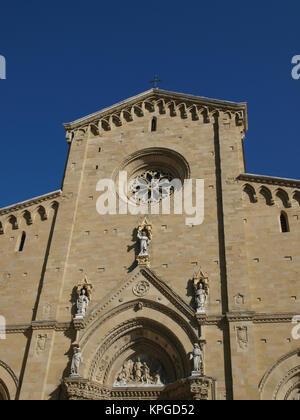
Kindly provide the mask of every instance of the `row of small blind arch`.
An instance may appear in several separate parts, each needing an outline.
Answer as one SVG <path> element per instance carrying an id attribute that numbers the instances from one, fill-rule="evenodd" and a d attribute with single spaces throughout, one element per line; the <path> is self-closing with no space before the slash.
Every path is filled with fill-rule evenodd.
<path id="1" fill-rule="evenodd" d="M 288 219 L 288 215 L 283 211 L 281 211 L 280 216 L 280 224 L 281 232 L 284 233 L 290 232 L 289 222 Z M 272 193 L 266 186 L 262 186 L 259 191 L 261 195 L 265 198 L 267 205 L 274 205 L 275 203 L 272 197 Z M 250 184 L 246 184 L 243 189 L 243 190 L 249 197 L 250 202 L 255 203 L 258 201 L 255 189 Z M 291 207 L 291 203 L 288 196 L 287 192 L 279 188 L 276 192 L 276 196 L 280 199 L 285 207 Z M 300 192 L 296 190 L 293 194 L 293 197 L 298 203 L 300 206 Z"/>
<path id="2" fill-rule="evenodd" d="M 58 202 L 52 202 L 46 209 L 42 206 L 38 206 L 36 210 L 32 213 L 27 210 L 24 211 L 21 216 L 25 221 L 27 225 L 31 225 L 35 219 L 36 216 L 39 215 L 41 221 L 47 220 L 50 215 L 51 209 L 56 213 L 58 206 Z M 18 240 L 17 248 L 17 252 L 22 252 L 24 248 L 26 239 L 26 232 L 22 230 L 22 233 Z M 12 229 L 18 229 L 19 227 L 18 219 L 13 214 L 7 218 L 7 222 L 11 225 Z M 0 231 L 3 235 L 4 231 L 4 228 L 1 221 L 0 223 Z"/>
<path id="3" fill-rule="evenodd" d="M 58 203 L 55 201 L 45 208 L 44 206 L 38 206 L 35 210 L 31 212 L 27 210 L 23 211 L 19 218 L 14 215 L 7 216 L 7 217 L 4 221 L 0 221 L 0 234 L 6 233 L 7 226 L 11 226 L 11 229 L 14 230 L 18 229 L 20 224 L 24 221 L 28 226 L 33 224 L 37 216 L 38 216 L 41 221 L 47 220 L 52 210 L 55 211 L 58 207 Z"/>
<path id="4" fill-rule="evenodd" d="M 291 203 L 289 195 L 284 189 L 278 188 L 275 192 L 275 196 L 280 199 L 284 207 L 288 208 L 292 207 L 292 203 Z M 267 205 L 271 206 L 275 204 L 271 190 L 264 186 L 259 187 L 259 193 L 263 196 L 265 200 Z M 259 201 L 257 197 L 255 188 L 249 184 L 245 184 L 243 187 L 243 191 L 247 194 L 251 203 L 255 203 Z M 300 206 L 300 191 L 297 190 L 292 193 L 292 197 Z"/>

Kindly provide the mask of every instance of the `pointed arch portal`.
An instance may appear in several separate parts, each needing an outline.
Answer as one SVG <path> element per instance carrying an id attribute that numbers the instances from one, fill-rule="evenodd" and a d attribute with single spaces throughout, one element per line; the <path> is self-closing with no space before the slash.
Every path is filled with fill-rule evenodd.
<path id="1" fill-rule="evenodd" d="M 93 309 L 83 325 L 78 321 L 77 329 L 81 331 L 78 342 L 83 358 L 81 369 L 82 378 L 65 378 L 63 384 L 66 398 L 71 399 L 155 399 L 214 399 L 215 379 L 201 375 L 191 376 L 192 366 L 189 356 L 195 342 L 199 340 L 197 332 L 198 326 L 192 310 L 160 279 L 147 267 L 137 267 L 130 277 L 113 291 L 102 304 Z M 144 297 L 136 297 L 137 286 L 142 282 L 147 282 L 148 286 Z"/>

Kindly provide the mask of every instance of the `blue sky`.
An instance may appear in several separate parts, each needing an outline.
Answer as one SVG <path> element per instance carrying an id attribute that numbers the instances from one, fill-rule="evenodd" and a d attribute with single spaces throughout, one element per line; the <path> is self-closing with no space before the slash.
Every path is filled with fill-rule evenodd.
<path id="1" fill-rule="evenodd" d="M 300 3 L 292 0 L 287 2 L 193 1 L 185 2 L 174 0 L 144 2 L 140 1 L 115 2 L 63 0 L 50 2 L 29 0 L 2 2 L 0 13 L 0 55 L 5 56 L 7 63 L 7 80 L 0 80 L 1 193 L 0 207 L 31 198 L 60 188 L 67 152 L 67 145 L 62 124 L 88 114 L 149 89 L 151 80 L 156 73 L 164 81 L 159 85 L 163 89 L 226 100 L 249 102 L 249 129 L 245 142 L 247 172 L 300 179 L 299 154 L 300 150 L 299 141 L 300 80 L 293 80 L 291 76 L 293 55 L 300 55 Z"/>

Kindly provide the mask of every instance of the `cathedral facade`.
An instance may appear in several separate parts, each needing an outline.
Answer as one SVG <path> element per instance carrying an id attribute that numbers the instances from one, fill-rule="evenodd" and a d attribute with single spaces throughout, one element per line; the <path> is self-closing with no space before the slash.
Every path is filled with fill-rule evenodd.
<path id="1" fill-rule="evenodd" d="M 243 143 L 247 129 L 247 105 L 161 90 L 155 88 L 95 113 L 64 125 L 69 148 L 62 189 L 0 210 L 0 334 L 0 400 L 94 399 L 203 400 L 281 400 L 298 399 L 300 392 L 300 346 L 297 323 L 300 318 L 300 181 L 245 173 Z M 121 174 L 126 175 L 127 183 L 121 183 Z M 163 202 L 171 205 L 163 211 Z"/>

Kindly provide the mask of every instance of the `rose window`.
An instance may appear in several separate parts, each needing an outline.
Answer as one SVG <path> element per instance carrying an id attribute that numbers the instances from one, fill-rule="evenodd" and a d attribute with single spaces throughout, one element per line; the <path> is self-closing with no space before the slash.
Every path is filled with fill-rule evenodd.
<path id="1" fill-rule="evenodd" d="M 144 203 L 158 202 L 162 199 L 166 198 L 173 190 L 173 188 L 170 183 L 173 178 L 171 174 L 161 170 L 157 169 L 147 170 L 133 179 L 130 183 L 129 190 L 130 195 L 133 200 L 138 203 Z"/>

